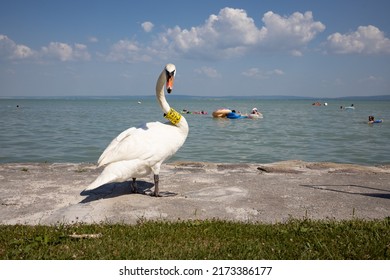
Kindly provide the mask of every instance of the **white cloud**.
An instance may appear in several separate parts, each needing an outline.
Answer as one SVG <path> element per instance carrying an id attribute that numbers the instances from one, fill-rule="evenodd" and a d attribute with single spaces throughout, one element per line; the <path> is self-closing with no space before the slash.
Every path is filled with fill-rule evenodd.
<path id="1" fill-rule="evenodd" d="M 279 69 L 269 70 L 267 71 L 261 70 L 258 68 L 251 68 L 247 70 L 243 72 L 242 71 L 242 75 L 249 77 L 261 79 L 267 79 L 271 77 L 272 76 L 279 76 L 284 75 L 284 73 L 283 71 Z"/>
<path id="2" fill-rule="evenodd" d="M 72 46 L 68 44 L 59 42 L 52 42 L 48 45 L 43 47 L 38 51 L 32 49 L 25 45 L 17 44 L 12 40 L 5 35 L 0 35 L 0 58 L 2 58 L 14 60 L 31 59 L 38 61 L 49 59 L 57 59 L 61 61 L 91 60 L 91 56 L 88 51 L 86 45 L 77 43 Z"/>
<path id="3" fill-rule="evenodd" d="M 297 50 L 291 50 L 290 53 L 293 57 L 294 56 L 298 57 L 303 56 L 303 53 L 301 51 Z"/>
<path id="4" fill-rule="evenodd" d="M 195 72 L 199 74 L 204 75 L 211 78 L 217 78 L 221 77 L 221 75 L 216 69 L 209 67 L 205 66 L 194 70 Z"/>
<path id="5" fill-rule="evenodd" d="M 32 50 L 28 47 L 24 45 L 16 45 L 14 50 L 13 53 L 13 58 L 22 59 L 31 57 L 35 54 L 33 50 Z"/>
<path id="6" fill-rule="evenodd" d="M 243 72 L 242 71 L 242 75 L 250 77 L 255 77 L 260 75 L 260 70 L 257 68 L 251 68 L 247 70 Z"/>
<path id="7" fill-rule="evenodd" d="M 87 46 L 83 44 L 79 44 L 78 43 L 74 44 L 74 51 L 73 53 L 74 59 L 79 60 L 89 60 L 91 59 L 91 55 L 89 53 L 87 49 Z"/>
<path id="8" fill-rule="evenodd" d="M 89 38 L 88 36 L 88 41 L 91 43 L 97 43 L 99 41 L 97 37 L 91 36 Z"/>
<path id="9" fill-rule="evenodd" d="M 42 57 L 47 58 L 59 59 L 59 60 L 63 61 L 86 60 L 90 60 L 90 55 L 88 52 L 86 45 L 76 43 L 73 47 L 69 44 L 58 42 L 51 42 L 48 46 L 42 47 L 41 52 Z"/>
<path id="10" fill-rule="evenodd" d="M 182 29 L 178 26 L 169 29 L 164 33 L 160 34 L 160 42 L 162 42 L 164 47 L 179 53 L 194 57 L 207 57 L 224 58 L 241 55 L 249 46 L 253 46 L 258 41 L 261 34 L 255 25 L 253 19 L 249 18 L 244 10 L 239 9 L 223 8 L 218 15 L 210 15 L 203 25 L 186 29 Z"/>
<path id="11" fill-rule="evenodd" d="M 119 62 L 128 62 L 145 61 L 149 61 L 151 60 L 150 56 L 145 53 L 141 53 L 146 50 L 140 46 L 138 42 L 134 41 L 124 40 L 120 40 L 112 46 L 110 51 L 106 58 L 108 61 Z"/>
<path id="12" fill-rule="evenodd" d="M 315 22 L 311 12 L 307 12 L 303 14 L 297 12 L 288 17 L 283 17 L 272 12 L 265 13 L 263 17 L 264 26 L 259 28 L 256 25 L 254 19 L 248 16 L 245 10 L 229 8 L 225 8 L 220 11 L 218 15 L 210 15 L 203 25 L 187 29 L 183 29 L 178 26 L 169 29 L 165 32 L 160 34 L 158 43 L 163 47 L 172 51 L 192 57 L 212 58 L 217 59 L 221 58 L 238 57 L 252 50 L 264 50 L 285 51 L 289 52 L 293 55 L 302 55 L 302 50 L 316 35 L 324 30 L 325 26 L 320 22 Z"/>
<path id="13" fill-rule="evenodd" d="M 342 54 L 350 54 L 354 53 L 367 54 L 390 54 L 390 39 L 386 38 L 383 32 L 376 27 L 371 25 L 366 26 L 359 26 L 357 30 L 353 32 L 346 34 L 335 33 L 327 37 L 327 48 L 328 52 Z"/>
<path id="14" fill-rule="evenodd" d="M 363 78 L 358 81 L 362 83 L 373 82 L 379 82 L 383 81 L 383 78 L 378 76 L 370 75 L 367 77 Z"/>
<path id="15" fill-rule="evenodd" d="M 31 49 L 28 47 L 24 45 L 17 44 L 12 40 L 10 39 L 5 35 L 0 34 L 0 58 L 13 59 L 24 59 L 34 57 L 36 53 Z"/>
<path id="16" fill-rule="evenodd" d="M 154 26 L 155 25 L 151 22 L 147 21 L 145 23 L 144 21 L 141 25 L 144 31 L 147 32 L 151 32 Z"/>
<path id="17" fill-rule="evenodd" d="M 270 11 L 263 15 L 263 21 L 265 24 L 264 28 L 265 32 L 264 44 L 274 47 L 296 51 L 296 49 L 304 46 L 314 39 L 317 34 L 325 30 L 325 26 L 320 22 L 314 22 L 312 12 L 308 11 L 303 14 L 298 12 L 293 13 L 290 17 L 283 17 Z"/>
<path id="18" fill-rule="evenodd" d="M 42 47 L 42 52 L 43 56 L 51 57 L 54 58 L 59 59 L 62 61 L 67 61 L 72 60 L 72 47 L 69 45 L 65 43 L 56 42 L 52 42 L 46 47 Z"/>
<path id="19" fill-rule="evenodd" d="M 284 75 L 284 72 L 282 70 L 278 69 L 275 69 L 271 71 L 270 74 L 280 75 Z"/>

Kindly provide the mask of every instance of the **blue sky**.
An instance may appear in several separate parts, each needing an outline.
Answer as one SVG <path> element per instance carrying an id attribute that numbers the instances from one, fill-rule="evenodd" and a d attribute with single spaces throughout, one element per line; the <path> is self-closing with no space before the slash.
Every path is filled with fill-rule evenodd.
<path id="1" fill-rule="evenodd" d="M 205 96 L 248 96 L 283 95 L 317 97 L 364 96 L 390 94 L 390 1 L 335 0 L 319 1 L 268 0 L 258 1 L 175 1 L 123 1 L 74 0 L 60 1 L 48 0 L 42 1 L 2 0 L 0 12 L 0 96 L 79 96 L 154 95 L 155 81 L 165 64 L 171 62 L 177 66 L 177 75 L 173 94 Z"/>

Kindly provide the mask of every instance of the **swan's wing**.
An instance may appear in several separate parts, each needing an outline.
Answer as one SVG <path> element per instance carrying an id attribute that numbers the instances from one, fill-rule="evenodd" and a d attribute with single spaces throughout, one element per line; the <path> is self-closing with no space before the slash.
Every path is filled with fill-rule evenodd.
<path id="1" fill-rule="evenodd" d="M 107 147 L 99 158 L 98 163 L 99 166 L 103 165 L 102 161 L 106 161 L 108 160 L 104 160 L 109 157 L 110 154 L 114 152 L 116 148 L 120 145 L 121 141 L 132 134 L 133 132 L 137 130 L 137 128 L 133 127 L 132 127 L 128 129 L 119 134 L 116 138 L 115 137 Z"/>
<path id="2" fill-rule="evenodd" d="M 151 166 L 166 159 L 171 156 L 181 147 L 185 140 L 187 135 L 181 133 L 180 129 L 175 126 L 168 124 L 163 124 L 159 122 L 152 122 L 138 128 L 131 128 L 123 132 L 116 138 L 110 144 L 103 153 L 99 160 L 99 166 L 123 160 L 127 160 L 138 159 L 148 161 Z"/>
<path id="3" fill-rule="evenodd" d="M 150 131 L 153 133 L 148 134 L 148 146 L 145 145 L 150 152 L 144 154 L 150 156 L 148 160 L 151 166 L 159 162 L 162 162 L 169 158 L 177 152 L 179 148 L 183 145 L 188 135 L 188 130 L 187 132 L 174 125 L 173 126 L 170 122 L 165 124 L 157 122 L 156 121 L 156 125 Z"/>

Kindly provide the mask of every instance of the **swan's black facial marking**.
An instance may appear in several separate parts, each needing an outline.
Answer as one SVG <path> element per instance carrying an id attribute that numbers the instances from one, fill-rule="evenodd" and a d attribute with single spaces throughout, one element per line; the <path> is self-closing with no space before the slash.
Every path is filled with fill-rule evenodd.
<path id="1" fill-rule="evenodd" d="M 175 75 L 175 70 L 174 70 L 171 72 L 168 71 L 168 70 L 164 70 L 166 71 L 166 76 L 168 80 L 170 77 L 174 77 Z"/>

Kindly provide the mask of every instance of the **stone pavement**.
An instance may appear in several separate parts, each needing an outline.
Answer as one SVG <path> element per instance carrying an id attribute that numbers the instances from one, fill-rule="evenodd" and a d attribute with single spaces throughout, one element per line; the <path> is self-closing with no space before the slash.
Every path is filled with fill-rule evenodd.
<path id="1" fill-rule="evenodd" d="M 164 197 L 156 198 L 148 195 L 131 193 L 129 182 L 108 184 L 87 193 L 83 192 L 84 188 L 98 176 L 102 169 L 93 164 L 77 163 L 16 163 L 0 164 L 0 224 L 41 224 L 74 223 L 79 222 L 90 223 L 109 222 L 133 224 L 145 220 L 160 220 L 165 221 L 219 219 L 236 221 L 273 223 L 286 221 L 291 218 L 330 219 L 342 220 L 355 218 L 370 219 L 380 219 L 390 216 L 390 166 L 368 166 L 328 163 L 310 163 L 299 161 L 287 161 L 270 164 L 234 164 L 191 162 L 176 162 L 162 165 L 160 176 L 160 190 Z M 153 186 L 153 175 L 143 178 L 138 178 L 138 187 L 148 193 Z"/>

